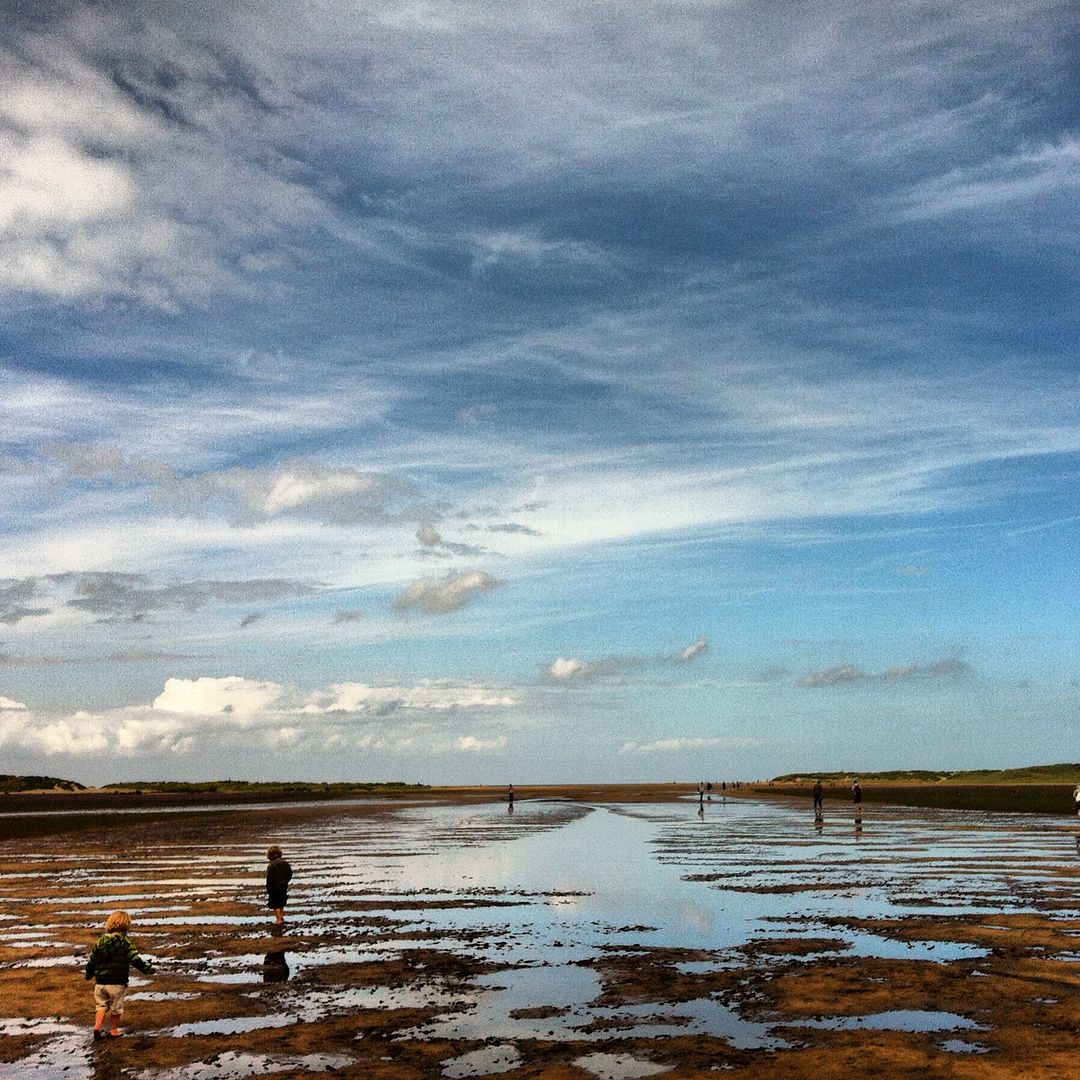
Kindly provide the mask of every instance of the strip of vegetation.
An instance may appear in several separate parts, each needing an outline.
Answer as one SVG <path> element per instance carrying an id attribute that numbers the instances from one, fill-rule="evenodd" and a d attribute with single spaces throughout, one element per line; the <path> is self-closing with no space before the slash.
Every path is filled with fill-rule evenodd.
<path id="1" fill-rule="evenodd" d="M 820 779 L 823 783 L 849 781 L 857 777 L 864 783 L 871 781 L 902 783 L 907 782 L 969 784 L 1077 784 L 1080 780 L 1080 763 L 1061 763 L 999 770 L 968 770 L 954 771 L 900 770 L 877 772 L 842 771 L 836 772 L 816 772 L 788 774 L 774 778 L 775 783 L 810 782 Z"/>
<path id="2" fill-rule="evenodd" d="M 889 783 L 875 787 L 872 777 L 861 783 L 863 802 L 919 807 L 1071 816 L 1075 812 L 1072 798 L 1073 784 L 989 783 L 973 783 L 953 784 L 939 783 L 908 785 Z M 755 786 L 751 790 L 756 793 L 804 798 L 810 805 L 811 787 L 798 786 L 776 787 Z M 831 803 L 853 803 L 850 785 L 827 784 L 823 782 L 826 807 Z"/>
<path id="3" fill-rule="evenodd" d="M 191 795 L 216 793 L 301 795 L 318 798 L 336 798 L 375 793 L 423 790 L 429 785 L 400 782 L 356 782 L 324 783 L 297 781 L 269 782 L 253 782 L 228 779 L 208 782 L 140 781 L 108 784 L 102 790 L 133 793 L 137 792 Z"/>
<path id="4" fill-rule="evenodd" d="M 0 775 L 0 792 L 51 791 L 55 790 L 66 791 L 76 791 L 85 790 L 84 786 L 73 781 L 50 777 L 5 775 Z"/>

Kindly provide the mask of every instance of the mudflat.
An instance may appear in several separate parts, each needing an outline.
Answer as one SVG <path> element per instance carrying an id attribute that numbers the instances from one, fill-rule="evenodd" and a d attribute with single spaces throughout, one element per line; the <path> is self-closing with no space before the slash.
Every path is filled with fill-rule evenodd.
<path id="1" fill-rule="evenodd" d="M 818 819 L 804 800 L 757 797 L 700 802 L 682 788 L 629 786 L 519 790 L 511 813 L 501 792 L 474 788 L 348 803 L 97 808 L 60 833 L 12 835 L 0 844 L 1 1078 L 320 1076 L 380 1078 L 492 1076 L 571 1078 L 694 1077 L 724 1071 L 747 1077 L 1057 1077 L 1071 1073 L 1080 1027 L 1080 863 L 1075 822 L 1062 818 L 829 802 Z M 133 914 L 132 941 L 158 968 L 152 977 L 133 976 L 121 1040 L 91 1041 L 92 994 L 81 969 L 109 911 Z M 278 843 L 296 871 L 282 931 L 273 927 L 263 891 L 264 850 Z"/>

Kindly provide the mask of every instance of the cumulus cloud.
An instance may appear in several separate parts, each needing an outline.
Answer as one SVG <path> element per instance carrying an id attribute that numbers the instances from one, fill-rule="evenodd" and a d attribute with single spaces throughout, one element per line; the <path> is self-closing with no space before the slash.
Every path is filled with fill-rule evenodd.
<path id="1" fill-rule="evenodd" d="M 251 749 L 320 751 L 411 748 L 432 752 L 496 752 L 508 744 L 504 735 L 447 734 L 460 717 L 493 711 L 500 714 L 517 703 L 516 696 L 502 688 L 447 681 L 398 686 L 347 683 L 308 693 L 275 681 L 228 677 L 168 678 L 161 693 L 151 703 L 92 713 L 84 711 L 58 716 L 39 715 L 20 702 L 0 697 L 0 747 L 50 754 L 134 755 L 158 752 L 182 754 Z"/>
<path id="2" fill-rule="evenodd" d="M 451 573 L 439 579 L 424 577 L 409 585 L 407 589 L 394 600 L 394 608 L 403 611 L 417 610 L 430 614 L 446 614 L 457 610 L 469 604 L 479 595 L 499 587 L 504 583 L 484 571 L 464 571 L 457 573 Z"/>
<path id="3" fill-rule="evenodd" d="M 286 692 L 284 687 L 278 683 L 252 680 L 237 676 L 224 677 L 201 677 L 193 680 L 176 678 L 168 679 L 161 694 L 153 702 L 152 707 L 156 710 L 178 714 L 208 716 L 227 713 L 240 717 L 249 717 L 264 712 L 281 702 Z"/>
<path id="4" fill-rule="evenodd" d="M 857 666 L 848 664 L 840 665 L 805 675 L 799 681 L 799 685 L 806 687 L 815 687 L 925 679 L 942 679 L 962 677 L 971 673 L 971 666 L 960 657 L 952 656 L 926 664 L 911 664 L 897 667 L 876 673 L 869 673 Z"/>
<path id="5" fill-rule="evenodd" d="M 508 739 L 504 736 L 488 739 L 482 739 L 471 735 L 467 735 L 458 738 L 453 745 L 454 749 L 463 752 L 483 753 L 500 751 L 508 747 Z"/>
<path id="6" fill-rule="evenodd" d="M 544 674 L 549 678 L 560 681 L 567 681 L 587 679 L 611 670 L 610 662 L 604 661 L 585 661 L 578 658 L 569 658 L 559 657 L 544 668 Z"/>

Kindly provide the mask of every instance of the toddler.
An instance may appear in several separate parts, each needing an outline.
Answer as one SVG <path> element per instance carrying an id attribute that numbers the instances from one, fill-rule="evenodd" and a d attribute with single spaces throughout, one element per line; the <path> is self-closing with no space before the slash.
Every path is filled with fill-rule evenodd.
<path id="1" fill-rule="evenodd" d="M 141 958 L 138 952 L 127 936 L 132 921 L 130 915 L 122 910 L 111 914 L 106 921 L 104 929 L 89 957 L 85 971 L 86 980 L 95 979 L 94 997 L 96 1008 L 93 1036 L 96 1041 L 106 1037 L 105 1024 L 107 1016 L 110 1021 L 110 1036 L 121 1037 L 119 1022 L 124 1010 L 124 998 L 129 978 L 129 967 L 133 966 L 142 973 L 153 973 L 152 965 Z"/>

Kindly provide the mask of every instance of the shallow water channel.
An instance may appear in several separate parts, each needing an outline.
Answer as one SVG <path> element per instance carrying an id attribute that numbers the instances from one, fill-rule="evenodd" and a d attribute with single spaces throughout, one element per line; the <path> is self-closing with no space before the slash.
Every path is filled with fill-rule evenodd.
<path id="1" fill-rule="evenodd" d="M 532 1042 L 580 1043 L 577 1067 L 611 1080 L 662 1071 L 633 1054 L 604 1052 L 610 1040 L 706 1034 L 747 1052 L 791 1046 L 792 1023 L 746 1016 L 728 994 L 708 993 L 687 1000 L 626 1002 L 609 992 L 611 958 L 662 953 L 675 973 L 696 977 L 768 963 L 752 947 L 801 938 L 814 943 L 789 964 L 836 954 L 948 964 L 981 959 L 987 952 L 966 942 L 904 940 L 845 925 L 845 920 L 1031 911 L 1055 900 L 1060 918 L 1078 916 L 1060 903 L 1078 858 L 1074 832 L 1059 821 L 1021 816 L 939 812 L 873 806 L 856 819 L 852 806 L 837 806 L 818 821 L 804 804 L 718 798 L 700 810 L 696 801 L 629 806 L 520 801 L 511 815 L 504 805 L 419 805 L 376 815 L 289 816 L 274 834 L 295 869 L 286 929 L 267 952 L 268 917 L 261 905 L 261 850 L 219 823 L 207 838 L 157 836 L 87 867 L 87 854 L 35 849 L 32 841 L 6 843 L 3 852 L 23 868 L 0 885 L 0 975 L 48 967 L 71 968 L 72 1010 L 68 1017 L 0 1020 L 0 1039 L 39 1035 L 24 1057 L 0 1063 L 0 1079 L 102 1077 L 101 1053 L 88 1039 L 89 991 L 80 980 L 87 942 L 108 911 L 121 906 L 134 915 L 133 940 L 159 964 L 156 978 L 133 980 L 128 1006 L 131 1029 L 153 1039 L 231 1038 L 230 1048 L 207 1060 L 163 1068 L 133 1064 L 116 1075 L 181 1078 L 317 1074 L 346 1067 L 356 1058 L 338 1051 L 288 1056 L 249 1049 L 244 1036 L 378 1010 L 421 1010 L 420 1018 L 396 1030 L 394 1040 L 461 1042 L 463 1052 L 439 1060 L 444 1077 L 495 1075 L 522 1063 Z M 435 977 L 380 985 L 313 984 L 312 975 L 337 965 L 399 960 L 443 951 L 486 967 L 462 984 Z M 940 1032 L 940 1047 L 954 1053 L 978 1051 L 978 1023 L 957 1013 L 921 1011 L 816 1018 L 802 1027 Z M 225 991 L 245 1007 L 228 1017 L 217 1006 L 203 1018 L 192 1007 Z M 146 1019 L 161 1005 L 185 1006 L 184 1020 L 147 1026 Z"/>

